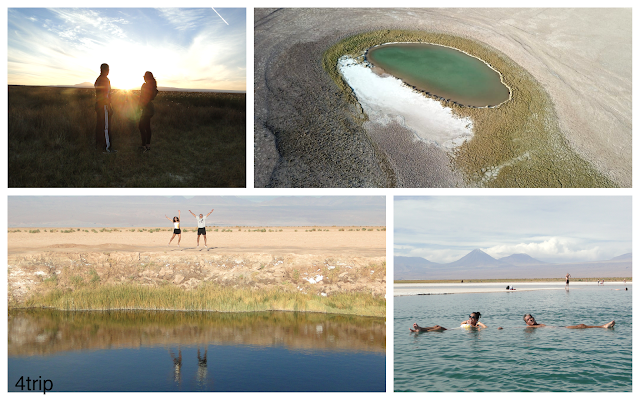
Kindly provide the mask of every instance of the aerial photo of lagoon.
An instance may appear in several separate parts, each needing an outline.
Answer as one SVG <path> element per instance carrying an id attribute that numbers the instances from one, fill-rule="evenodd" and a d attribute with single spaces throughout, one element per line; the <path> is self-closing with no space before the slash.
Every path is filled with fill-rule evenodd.
<path id="1" fill-rule="evenodd" d="M 119 391 L 332 392 L 384 392 L 386 388 L 386 228 L 385 197 L 282 197 L 272 196 L 258 197 L 44 196 L 8 197 L 8 391 Z"/>
<path id="2" fill-rule="evenodd" d="M 631 196 L 583 197 L 502 196 L 444 197 L 396 197 L 394 207 L 394 391 L 481 392 L 630 392 L 632 388 L 632 286 Z"/>
<path id="3" fill-rule="evenodd" d="M 254 87 L 255 91 L 254 160 L 254 183 L 256 187 L 631 187 L 631 9 L 489 8 L 463 9 L 431 8 L 409 9 L 380 8 L 254 9 Z"/>

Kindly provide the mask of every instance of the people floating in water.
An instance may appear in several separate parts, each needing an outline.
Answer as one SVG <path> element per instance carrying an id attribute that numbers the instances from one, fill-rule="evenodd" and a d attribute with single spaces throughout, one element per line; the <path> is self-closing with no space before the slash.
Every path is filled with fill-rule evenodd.
<path id="1" fill-rule="evenodd" d="M 479 321 L 481 314 L 480 312 L 474 312 L 469 315 L 469 319 L 461 323 L 461 327 L 465 327 L 465 328 L 469 327 L 474 328 L 472 327 L 486 328 L 487 326 L 480 322 Z"/>
<path id="2" fill-rule="evenodd" d="M 461 323 L 461 327 L 469 329 L 474 328 L 486 328 L 486 325 L 478 321 L 482 313 L 478 312 L 474 312 L 469 315 L 469 319 Z M 436 325 L 429 327 L 421 327 L 416 323 L 413 324 L 413 329 L 410 328 L 410 332 L 415 332 L 417 333 L 422 332 L 443 331 L 448 330 L 440 325 Z"/>
<path id="3" fill-rule="evenodd" d="M 416 323 L 413 324 L 413 329 L 409 328 L 411 332 L 423 332 L 440 331 L 444 331 L 448 329 L 438 325 L 435 325 L 431 327 L 421 327 Z"/>
<path id="4" fill-rule="evenodd" d="M 606 324 L 598 326 L 593 326 L 589 325 L 581 324 L 570 326 L 565 326 L 565 328 L 572 329 L 576 329 L 599 328 L 611 328 L 615 325 L 615 321 L 612 321 Z M 528 327 L 535 328 L 541 327 L 545 327 L 547 325 L 537 323 L 534 317 L 530 314 L 525 314 L 523 318 Z"/>
<path id="5" fill-rule="evenodd" d="M 481 314 L 480 312 L 474 312 L 469 315 L 469 319 L 461 323 L 461 328 L 466 329 L 479 328 L 486 328 L 488 327 L 479 321 Z M 445 331 L 447 329 L 439 325 L 435 325 L 430 327 L 421 327 L 416 323 L 413 324 L 413 329 L 410 328 L 410 332 L 418 333 L 425 332 L 430 332 Z M 563 328 L 572 329 L 577 329 L 600 328 L 606 329 L 615 327 L 615 321 L 612 321 L 603 325 L 597 326 L 582 324 L 567 326 L 562 326 Z M 531 314 L 527 313 L 522 317 L 528 328 L 534 328 L 545 327 L 548 325 L 538 323 Z M 498 327 L 499 331 L 504 328 Z"/>

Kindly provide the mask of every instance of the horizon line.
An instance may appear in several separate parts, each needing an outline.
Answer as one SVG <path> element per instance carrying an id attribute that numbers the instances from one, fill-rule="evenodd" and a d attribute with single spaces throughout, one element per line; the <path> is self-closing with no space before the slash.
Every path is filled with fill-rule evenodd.
<path id="1" fill-rule="evenodd" d="M 173 87 L 159 86 L 158 89 L 166 89 L 163 91 L 206 91 L 224 93 L 247 93 L 246 89 L 242 90 L 238 89 L 197 89 L 183 88 Z M 92 89 L 95 87 L 93 85 L 89 86 L 82 86 L 81 84 L 71 85 L 37 85 L 15 84 L 6 84 L 9 86 L 32 87 L 45 87 L 64 88 L 87 89 Z M 115 90 L 138 91 L 141 89 L 134 89 L 111 88 Z M 171 89 L 173 90 L 166 90 Z"/>

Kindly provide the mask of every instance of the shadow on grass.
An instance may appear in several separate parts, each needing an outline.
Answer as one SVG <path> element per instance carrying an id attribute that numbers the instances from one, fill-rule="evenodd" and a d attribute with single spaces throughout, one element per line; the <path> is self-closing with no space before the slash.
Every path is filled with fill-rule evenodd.
<path id="1" fill-rule="evenodd" d="M 246 94 L 187 92 L 160 92 L 154 101 L 156 113 L 151 122 L 151 152 L 142 153 L 138 123 L 140 112 L 137 108 L 139 91 L 113 90 L 113 115 L 111 123 L 112 148 L 119 152 L 107 155 L 95 149 L 95 98 L 93 89 L 8 86 L 9 187 L 246 187 Z"/>

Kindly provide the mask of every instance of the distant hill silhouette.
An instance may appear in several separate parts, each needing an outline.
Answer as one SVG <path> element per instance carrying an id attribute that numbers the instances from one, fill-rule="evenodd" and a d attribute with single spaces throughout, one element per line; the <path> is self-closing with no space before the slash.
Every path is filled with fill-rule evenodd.
<path id="1" fill-rule="evenodd" d="M 499 259 L 494 258 L 479 249 L 475 249 L 461 258 L 451 263 L 435 263 L 420 257 L 412 257 L 394 256 L 394 280 L 429 280 L 452 279 L 486 279 L 549 278 L 562 278 L 567 272 L 576 277 L 621 277 L 632 276 L 632 258 L 630 253 L 619 256 L 609 260 L 589 262 L 553 263 L 543 262 L 523 253 L 515 254 Z"/>
<path id="2" fill-rule="evenodd" d="M 479 249 L 475 249 L 460 259 L 454 262 L 446 264 L 447 266 L 452 267 L 492 267 L 504 265 L 506 263 L 497 260 Z"/>
<path id="3" fill-rule="evenodd" d="M 522 253 L 517 253 L 519 254 L 515 254 L 505 257 L 501 258 L 498 260 L 516 266 L 538 265 L 543 264 L 547 264 L 544 262 L 536 259 L 526 254 Z"/>
<path id="4" fill-rule="evenodd" d="M 631 261 L 632 259 L 632 253 L 628 253 L 612 258 L 611 261 Z"/>

